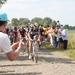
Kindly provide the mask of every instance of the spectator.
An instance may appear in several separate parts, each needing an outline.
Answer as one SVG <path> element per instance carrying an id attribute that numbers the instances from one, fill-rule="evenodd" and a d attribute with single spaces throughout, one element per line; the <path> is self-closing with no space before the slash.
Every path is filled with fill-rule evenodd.
<path id="1" fill-rule="evenodd" d="M 61 27 L 61 25 L 58 19 L 57 21 L 57 25 L 55 25 Z"/>
<path id="2" fill-rule="evenodd" d="M 52 28 L 52 38 L 53 46 L 56 47 L 57 47 L 57 43 L 56 36 L 56 29 L 53 25 Z"/>
<path id="3" fill-rule="evenodd" d="M 63 40 L 61 35 L 60 35 L 62 31 L 60 27 L 61 26 L 57 26 L 56 28 L 57 30 L 58 42 L 58 47 L 59 49 L 63 49 Z"/>
<path id="4" fill-rule="evenodd" d="M 0 52 L 3 51 L 11 62 L 12 61 L 15 60 L 18 56 L 23 47 L 23 43 L 22 40 L 20 42 L 17 42 L 13 44 L 12 47 L 10 43 L 10 39 L 9 39 L 7 34 L 3 33 L 6 27 L 8 22 L 8 18 L 6 13 L 2 12 L 2 11 L 0 11 Z M 15 50 L 16 49 L 16 50 Z M 14 50 L 15 50 L 15 51 Z"/>
<path id="5" fill-rule="evenodd" d="M 61 28 L 62 31 L 61 34 L 63 41 L 63 48 L 66 49 L 67 49 L 68 37 L 67 31 L 65 30 L 63 26 Z"/>

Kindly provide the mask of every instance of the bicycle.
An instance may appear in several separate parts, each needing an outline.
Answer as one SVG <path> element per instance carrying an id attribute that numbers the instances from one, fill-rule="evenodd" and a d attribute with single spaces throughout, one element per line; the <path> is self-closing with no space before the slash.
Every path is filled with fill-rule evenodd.
<path id="1" fill-rule="evenodd" d="M 31 41 L 32 42 L 32 60 L 36 63 L 38 62 L 38 51 L 39 51 L 39 44 L 38 44 L 38 41 L 35 40 L 27 39 L 27 41 Z M 29 53 L 29 52 L 28 52 Z M 29 54 L 28 54 L 29 55 Z"/>
<path id="2" fill-rule="evenodd" d="M 39 41 L 33 41 L 32 46 L 33 50 L 32 48 L 32 56 L 33 62 L 34 60 L 37 64 L 38 59 L 38 55 L 39 45 L 36 43 Z"/>

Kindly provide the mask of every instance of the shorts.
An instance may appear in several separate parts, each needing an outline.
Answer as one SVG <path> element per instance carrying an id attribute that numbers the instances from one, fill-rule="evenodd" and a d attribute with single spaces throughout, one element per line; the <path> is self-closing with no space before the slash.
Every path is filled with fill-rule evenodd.
<path id="1" fill-rule="evenodd" d="M 46 39 L 48 35 L 46 33 L 45 37 Z"/>
<path id="2" fill-rule="evenodd" d="M 34 37 L 34 35 L 30 34 L 31 39 L 35 38 Z"/>
<path id="3" fill-rule="evenodd" d="M 63 43 L 63 39 L 61 38 L 59 38 L 59 42 L 62 43 Z"/>
<path id="4" fill-rule="evenodd" d="M 34 36 L 38 35 L 37 34 L 35 35 L 30 34 L 31 39 L 34 39 Z"/>

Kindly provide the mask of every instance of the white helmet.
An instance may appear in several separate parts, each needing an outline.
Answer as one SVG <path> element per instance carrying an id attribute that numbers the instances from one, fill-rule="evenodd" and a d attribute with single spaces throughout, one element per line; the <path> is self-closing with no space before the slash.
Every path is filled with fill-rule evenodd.
<path id="1" fill-rule="evenodd" d="M 38 23 L 36 22 L 33 24 L 36 26 L 38 26 Z"/>
<path id="2" fill-rule="evenodd" d="M 30 27 L 33 27 L 33 24 L 30 24 Z"/>

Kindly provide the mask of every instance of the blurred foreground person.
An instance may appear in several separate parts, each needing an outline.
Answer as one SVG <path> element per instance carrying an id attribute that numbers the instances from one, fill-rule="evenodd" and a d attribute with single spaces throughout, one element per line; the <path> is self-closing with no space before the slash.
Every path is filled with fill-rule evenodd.
<path id="1" fill-rule="evenodd" d="M 21 39 L 20 42 L 17 42 L 15 43 L 11 46 L 10 40 L 7 34 L 4 33 L 4 31 L 7 25 L 8 21 L 9 21 L 6 13 L 1 11 L 0 12 L 0 52 L 3 51 L 6 55 L 10 61 L 11 61 L 15 60 L 18 56 L 23 47 L 24 44 L 23 43 Z M 16 50 L 15 51 L 15 49 L 16 49 Z"/>

